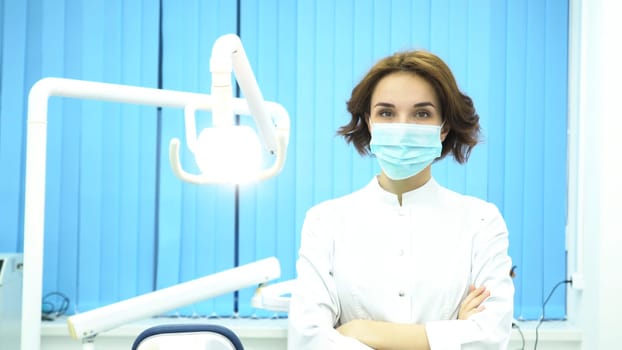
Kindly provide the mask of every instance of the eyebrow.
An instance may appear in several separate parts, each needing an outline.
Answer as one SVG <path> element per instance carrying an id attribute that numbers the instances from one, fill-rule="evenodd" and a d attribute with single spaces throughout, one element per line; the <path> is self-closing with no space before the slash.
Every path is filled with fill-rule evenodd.
<path id="1" fill-rule="evenodd" d="M 414 104 L 413 107 L 418 108 L 423 107 L 430 106 L 436 109 L 436 107 L 432 102 L 426 101 L 427 102 L 422 102 Z M 379 107 L 389 107 L 393 108 L 396 106 L 392 104 L 384 102 L 379 102 L 374 105 L 374 108 Z"/>

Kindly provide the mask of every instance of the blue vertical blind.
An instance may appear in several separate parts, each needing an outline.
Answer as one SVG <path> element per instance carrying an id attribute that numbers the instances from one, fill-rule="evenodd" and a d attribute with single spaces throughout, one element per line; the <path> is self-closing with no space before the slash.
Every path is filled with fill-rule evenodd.
<path id="1" fill-rule="evenodd" d="M 46 198 L 44 273 L 44 292 L 59 291 L 69 296 L 78 310 L 85 310 L 152 290 L 154 269 L 154 226 L 155 213 L 153 207 L 155 188 L 156 109 L 137 106 L 109 104 L 99 102 L 52 98 L 49 105 Z M 2 93 L 0 102 L 2 183 L 1 205 L 2 250 L 22 251 L 22 233 L 27 94 L 34 82 L 43 77 L 51 76 L 155 87 L 157 82 L 157 35 L 159 10 L 155 2 L 91 1 L 2 1 Z"/>
<path id="2" fill-rule="evenodd" d="M 157 222 L 159 230 L 156 281 L 157 289 L 234 267 L 234 199 L 235 190 L 233 186 L 199 186 L 182 182 L 171 173 L 168 157 L 169 142 L 174 136 L 185 142 L 185 133 L 182 109 L 168 109 L 162 113 L 161 142 L 159 146 L 159 206 Z M 237 7 L 234 1 L 164 0 L 162 4 L 162 89 L 208 93 L 210 92 L 211 78 L 209 71 L 209 61 L 212 45 L 217 37 L 225 33 L 236 33 Z M 230 315 L 233 308 L 233 295 L 229 294 L 176 311 L 185 315 Z M 182 156 L 183 168 L 198 174 L 193 155 L 185 151 Z M 197 131 L 210 124 L 208 118 L 200 113 L 197 123 Z"/>
<path id="3" fill-rule="evenodd" d="M 256 0 L 226 1 L 175 0 L 111 1 L 100 0 L 0 1 L 0 251 L 22 251 L 26 108 L 27 94 L 33 83 L 42 77 L 53 76 L 209 93 L 209 58 L 213 42 L 220 34 L 239 33 L 265 99 L 282 103 L 289 112 L 292 123 L 288 160 L 280 176 L 259 183 L 241 186 L 199 186 L 183 183 L 172 175 L 168 161 L 168 141 L 175 136 L 185 141 L 182 110 L 56 98 L 50 100 L 45 224 L 44 293 L 57 290 L 69 296 L 78 312 L 233 267 L 237 257 L 240 264 L 275 255 L 281 261 L 283 280 L 293 278 L 300 231 L 306 210 L 316 203 L 354 191 L 367 183 L 378 170 L 373 158 L 362 158 L 335 133 L 348 119 L 345 104 L 353 87 L 375 61 L 398 50 L 429 49 L 450 64 L 462 90 L 473 98 L 482 122 L 483 138 L 464 167 L 448 159 L 434 165 L 433 175 L 443 184 L 455 190 L 489 200 L 502 210 L 510 231 L 510 253 L 517 266 L 515 316 L 526 320 L 540 317 L 543 300 L 556 282 L 565 279 L 567 68 L 568 5 L 566 1 L 454 1 Z M 249 305 L 254 288 L 242 289 L 236 302 L 232 293 L 174 311 L 186 315 L 229 315 L 236 309 L 242 317 L 258 313 Z M 547 304 L 546 317 L 564 318 L 565 294 L 559 290 Z M 183 167 L 197 171 L 191 154 L 183 152 Z M 209 112 L 198 115 L 198 127 L 209 125 Z"/>

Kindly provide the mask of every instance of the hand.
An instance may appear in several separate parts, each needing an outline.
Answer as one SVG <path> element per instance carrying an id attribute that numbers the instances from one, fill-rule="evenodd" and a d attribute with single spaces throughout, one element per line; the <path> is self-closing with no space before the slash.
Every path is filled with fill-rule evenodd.
<path id="1" fill-rule="evenodd" d="M 336 329 L 340 334 L 362 341 L 364 336 L 367 332 L 367 328 L 366 326 L 368 322 L 367 320 L 353 320 L 344 324 L 343 324 Z"/>
<path id="2" fill-rule="evenodd" d="M 482 304 L 484 300 L 490 296 L 490 292 L 483 286 L 476 288 L 472 284 L 469 288 L 469 293 L 462 302 L 459 310 L 458 319 L 463 320 L 467 319 L 474 314 L 483 311 L 485 307 Z"/>

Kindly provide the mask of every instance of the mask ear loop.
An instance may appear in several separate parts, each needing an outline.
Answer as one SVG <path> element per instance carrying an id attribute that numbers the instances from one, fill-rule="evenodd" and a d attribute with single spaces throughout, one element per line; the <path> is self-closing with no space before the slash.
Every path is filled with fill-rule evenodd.
<path id="1" fill-rule="evenodd" d="M 371 120 L 371 115 L 368 113 L 366 112 L 363 114 L 366 125 L 367 130 L 370 135 L 370 139 L 373 128 L 374 124 Z"/>
<path id="2" fill-rule="evenodd" d="M 445 140 L 446 139 L 449 132 L 449 130 L 448 130 L 446 135 L 443 138 L 444 126 L 446 122 L 447 121 L 443 121 L 441 125 L 440 126 L 439 136 L 441 137 L 441 144 L 445 145 L 444 144 Z"/>
<path id="3" fill-rule="evenodd" d="M 367 154 L 373 154 L 370 147 L 372 131 L 373 129 L 373 124 L 371 120 L 371 114 L 367 112 L 363 114 L 367 129 L 369 135 L 369 139 L 368 139 L 366 148 L 367 152 Z"/>
<path id="4" fill-rule="evenodd" d="M 446 121 L 443 121 L 439 127 L 440 129 L 440 134 L 442 135 L 444 130 L 444 126 L 446 123 Z M 447 134 L 449 131 L 448 129 Z"/>

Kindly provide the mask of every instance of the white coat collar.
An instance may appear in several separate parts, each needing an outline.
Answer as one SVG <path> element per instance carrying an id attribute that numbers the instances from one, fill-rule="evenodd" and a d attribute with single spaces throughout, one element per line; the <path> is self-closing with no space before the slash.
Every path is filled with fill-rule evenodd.
<path id="1" fill-rule="evenodd" d="M 402 194 L 402 206 L 407 207 L 417 205 L 421 205 L 423 202 L 428 204 L 433 200 L 437 199 L 438 191 L 440 187 L 432 176 L 424 185 L 414 190 Z M 374 196 L 378 200 L 383 203 L 393 206 L 399 206 L 396 194 L 387 191 L 380 186 L 378 176 L 375 176 L 366 187 L 366 190 Z"/>

